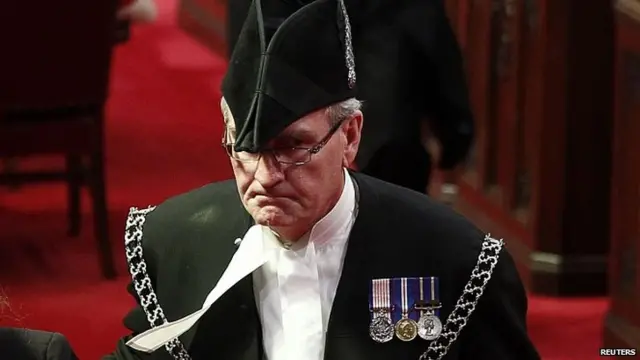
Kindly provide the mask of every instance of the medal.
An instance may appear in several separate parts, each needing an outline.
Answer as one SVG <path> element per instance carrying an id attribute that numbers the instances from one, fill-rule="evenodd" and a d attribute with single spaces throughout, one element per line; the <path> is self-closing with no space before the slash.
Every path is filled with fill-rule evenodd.
<path id="1" fill-rule="evenodd" d="M 390 284 L 390 279 L 373 279 L 371 285 L 371 290 L 370 303 L 372 314 L 372 319 L 369 328 L 370 337 L 375 341 L 379 343 L 385 343 L 392 340 L 394 335 L 394 327 L 391 318 L 391 307 Z"/>
<path id="2" fill-rule="evenodd" d="M 418 335 L 422 338 L 429 341 L 433 340 L 439 337 L 442 330 L 442 324 L 439 318 L 434 314 L 433 309 L 422 314 L 418 322 Z"/>
<path id="3" fill-rule="evenodd" d="M 431 341 L 439 337 L 442 331 L 442 323 L 436 314 L 436 310 L 440 308 L 440 303 L 437 299 L 436 288 L 436 278 L 433 277 L 427 278 L 430 282 L 429 293 L 429 302 L 425 302 L 424 289 L 424 278 L 419 278 L 420 286 L 420 304 L 415 308 L 420 310 L 420 317 L 417 324 L 418 326 L 418 336 L 425 340 Z"/>
<path id="4" fill-rule="evenodd" d="M 409 312 L 408 287 L 407 278 L 399 278 L 400 285 L 401 309 L 401 319 L 396 323 L 395 328 L 395 333 L 398 338 L 403 341 L 410 341 L 414 340 L 417 336 L 418 330 L 418 325 L 413 319 L 409 318 Z"/>

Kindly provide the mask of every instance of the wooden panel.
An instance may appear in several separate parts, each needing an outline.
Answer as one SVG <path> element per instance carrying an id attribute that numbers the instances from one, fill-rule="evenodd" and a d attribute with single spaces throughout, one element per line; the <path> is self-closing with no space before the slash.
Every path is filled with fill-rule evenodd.
<path id="1" fill-rule="evenodd" d="M 538 4 L 540 10 L 541 22 L 540 46 L 542 62 L 542 67 L 537 69 L 541 82 L 541 97 L 538 110 L 540 117 L 535 119 L 536 132 L 532 135 L 538 151 L 532 155 L 532 191 L 530 223 L 534 238 L 541 241 L 536 246 L 546 253 L 559 253 L 561 249 L 563 209 L 563 201 L 565 193 L 565 143 L 568 83 L 566 78 L 568 39 L 568 24 L 570 5 L 568 1 L 540 0 Z"/>
<path id="2" fill-rule="evenodd" d="M 547 286 L 559 293 L 604 294 L 606 290 L 606 270 L 609 230 L 609 193 L 602 190 L 610 187 L 610 142 L 612 103 L 611 89 L 613 68 L 613 12 L 608 2 L 560 1 L 548 0 L 540 3 L 547 16 L 546 29 L 542 31 L 544 76 L 540 130 L 536 137 L 538 149 L 532 168 L 534 172 L 531 227 L 535 241 L 533 258 L 537 264 L 534 270 L 539 288 Z M 593 56 L 594 50 L 600 56 Z"/>
<path id="3" fill-rule="evenodd" d="M 606 291 L 606 285 L 609 194 L 596 189 L 609 189 L 612 95 L 613 13 L 608 2 L 586 2 L 578 0 L 499 0 L 489 10 L 476 0 L 469 14 L 469 39 L 467 50 L 471 91 L 478 122 L 478 135 L 475 171 L 461 185 L 461 196 L 465 213 L 495 235 L 508 238 L 508 244 L 534 291 L 556 295 L 601 294 Z M 490 41 L 486 39 L 487 18 L 492 23 Z M 491 62 L 495 67 L 487 67 L 487 53 Z"/>
<path id="4" fill-rule="evenodd" d="M 616 55 L 615 120 L 611 204 L 611 255 L 610 272 L 611 306 L 605 325 L 605 342 L 607 346 L 619 345 L 626 347 L 640 348 L 640 267 L 637 262 L 640 258 L 640 155 L 640 120 L 640 54 L 640 1 L 622 1 L 618 3 L 619 14 L 617 22 L 618 28 Z"/>
<path id="5" fill-rule="evenodd" d="M 186 32 L 216 53 L 227 57 L 226 35 L 227 17 L 227 2 L 230 0 L 180 0 L 178 15 L 179 26 Z"/>
<path id="6" fill-rule="evenodd" d="M 492 99 L 494 103 L 497 131 L 495 162 L 496 199 L 501 207 L 510 212 L 515 206 L 518 154 L 519 156 L 518 130 L 522 109 L 521 105 L 522 95 L 526 90 L 521 78 L 523 55 L 521 51 L 522 44 L 523 2 L 515 0 L 502 0 L 495 19 L 498 42 L 494 73 L 494 95 Z"/>
<path id="7" fill-rule="evenodd" d="M 490 159 L 491 145 L 495 137 L 493 131 L 496 127 L 491 124 L 489 93 L 490 89 L 492 49 L 490 45 L 492 41 L 492 26 L 493 10 L 491 1 L 470 0 L 466 2 L 468 10 L 468 23 L 466 37 L 465 56 L 467 69 L 470 97 L 477 129 L 476 138 L 469 165 L 470 169 L 468 177 L 473 187 L 477 189 L 484 189 L 487 179 Z"/>
<path id="8" fill-rule="evenodd" d="M 522 5 L 520 18 L 521 22 L 520 28 L 521 32 L 520 40 L 521 62 L 520 72 L 521 80 L 524 85 L 524 91 L 520 91 L 521 110 L 518 117 L 517 126 L 518 137 L 516 187 L 514 197 L 514 204 L 517 218 L 524 223 L 528 223 L 532 194 L 532 162 L 533 154 L 539 152 L 535 138 L 537 121 L 541 116 L 542 83 L 540 73 L 543 65 L 541 54 L 541 20 L 537 0 L 525 0 Z"/>

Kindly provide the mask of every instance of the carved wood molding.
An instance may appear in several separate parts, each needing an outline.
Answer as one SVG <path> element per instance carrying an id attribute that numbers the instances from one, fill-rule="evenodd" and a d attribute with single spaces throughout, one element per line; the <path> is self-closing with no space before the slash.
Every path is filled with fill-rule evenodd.
<path id="1" fill-rule="evenodd" d="M 616 9 L 620 12 L 625 14 L 635 20 L 640 22 L 640 0 L 617 0 L 616 5 Z"/>

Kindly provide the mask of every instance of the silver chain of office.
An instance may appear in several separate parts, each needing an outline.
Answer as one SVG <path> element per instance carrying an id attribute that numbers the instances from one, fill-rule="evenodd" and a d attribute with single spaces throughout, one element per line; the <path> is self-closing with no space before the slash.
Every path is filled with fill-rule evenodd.
<path id="1" fill-rule="evenodd" d="M 457 302 L 454 309 L 448 317 L 442 331 L 441 335 L 431 343 L 427 351 L 420 356 L 418 360 L 440 360 L 446 355 L 450 348 L 466 325 L 484 291 L 486 286 L 491 278 L 494 269 L 499 259 L 500 253 L 504 245 L 503 240 L 494 239 L 490 235 L 486 235 L 477 262 L 469 280 L 464 288 L 463 293 Z"/>
<path id="2" fill-rule="evenodd" d="M 139 299 L 140 305 L 146 316 L 151 328 L 154 328 L 168 322 L 168 321 L 159 303 L 147 271 L 147 265 L 143 256 L 142 240 L 143 234 L 143 227 L 147 214 L 155 209 L 155 207 L 150 207 L 143 209 L 131 208 L 126 222 L 125 237 L 125 254 L 132 279 L 132 285 Z M 179 339 L 175 339 L 165 344 L 165 349 L 177 360 L 191 360 L 191 358 Z"/>
<path id="3" fill-rule="evenodd" d="M 500 252 L 504 245 L 504 241 L 495 239 L 488 234 L 484 240 L 476 265 L 454 309 L 447 319 L 441 335 L 431 343 L 427 351 L 420 356 L 418 360 L 440 360 L 445 356 L 467 323 L 492 275 L 494 269 L 499 259 Z M 147 317 L 149 324 L 153 328 L 168 322 L 158 301 L 147 272 L 147 266 L 143 256 L 142 244 L 143 226 L 147 214 L 155 209 L 155 206 L 144 209 L 131 208 L 126 224 L 125 239 L 125 253 L 131 276 L 133 288 L 138 296 L 140 305 Z M 182 344 L 177 338 L 164 345 L 166 349 L 176 360 L 192 360 Z"/>

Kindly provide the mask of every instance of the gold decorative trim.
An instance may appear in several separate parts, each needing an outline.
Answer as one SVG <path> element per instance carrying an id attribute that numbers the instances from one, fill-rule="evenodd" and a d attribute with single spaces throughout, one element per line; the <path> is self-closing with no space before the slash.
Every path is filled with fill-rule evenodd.
<path id="1" fill-rule="evenodd" d="M 620 12 L 625 14 L 636 21 L 640 22 L 640 0 L 617 0 L 615 7 Z"/>

